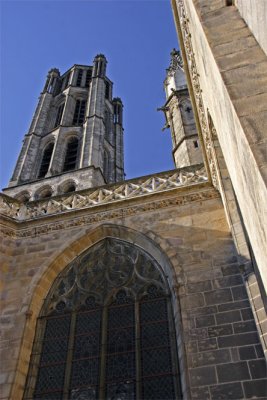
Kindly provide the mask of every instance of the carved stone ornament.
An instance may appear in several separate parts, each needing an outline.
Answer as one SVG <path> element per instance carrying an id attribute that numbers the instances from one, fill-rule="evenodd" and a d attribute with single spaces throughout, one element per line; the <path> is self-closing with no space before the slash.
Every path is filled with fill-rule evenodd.
<path id="1" fill-rule="evenodd" d="M 172 76 L 175 72 L 179 68 L 183 69 L 183 60 L 180 51 L 179 51 L 174 48 L 171 53 L 171 59 L 169 68 L 167 70 L 167 74 L 170 76 Z"/>
<path id="2" fill-rule="evenodd" d="M 135 299 L 148 295 L 152 296 L 151 290 L 155 292 L 156 297 L 157 293 L 167 295 L 166 288 L 167 286 L 162 272 L 160 268 L 150 256 L 141 249 L 133 245 L 117 239 L 106 238 L 82 254 L 75 260 L 58 276 L 53 285 L 45 302 L 43 313 L 56 313 L 57 314 L 70 310 L 72 310 L 98 306 L 102 306 L 113 301 L 117 295 L 119 290 L 127 293 L 127 296 Z"/>
<path id="3" fill-rule="evenodd" d="M 194 93 L 195 100 L 200 124 L 206 151 L 212 182 L 215 188 L 219 190 L 219 183 L 218 172 L 216 168 L 215 153 L 212 138 L 212 134 L 210 131 L 207 120 L 201 92 L 202 92 L 200 84 L 198 72 L 192 43 L 191 36 L 189 20 L 185 7 L 184 0 L 176 0 L 177 8 L 179 15 L 181 28 L 188 65 L 189 72 L 191 77 L 191 81 Z"/>
<path id="4" fill-rule="evenodd" d="M 77 210 L 91 208 L 96 206 L 134 198 L 141 197 L 154 193 L 163 192 L 177 188 L 205 182 L 207 181 L 207 175 L 203 164 L 183 168 L 182 169 L 170 171 L 159 174 L 131 180 L 118 184 L 112 185 L 108 185 L 104 187 L 85 190 L 78 192 L 73 192 L 70 194 L 63 194 L 59 196 L 36 201 L 25 204 L 13 198 L 4 195 L 0 195 L 0 214 L 19 221 L 24 221 Z"/>
<path id="5" fill-rule="evenodd" d="M 175 206 L 180 206 L 197 201 L 203 201 L 213 199 L 220 197 L 219 192 L 214 190 L 214 188 L 205 188 L 205 190 L 200 190 L 196 192 L 178 196 L 174 196 L 166 199 L 148 202 L 142 204 L 129 207 L 120 207 L 115 210 L 105 211 L 96 211 L 94 208 L 89 215 L 78 217 L 74 217 L 65 221 L 61 221 L 51 222 L 29 228 L 24 228 L 20 227 L 19 229 L 10 228 L 6 226 L 1 225 L 1 233 L 5 236 L 14 238 L 33 237 L 48 234 L 55 231 L 63 230 L 80 226 L 88 225 L 113 219 L 137 215 L 137 214 Z"/>
<path id="6" fill-rule="evenodd" d="M 220 197 L 219 192 L 213 188 L 205 188 L 205 190 L 178 196 L 171 197 L 163 200 L 148 202 L 130 207 L 120 207 L 115 210 L 105 211 L 97 211 L 94 209 L 89 215 L 78 217 L 74 217 L 70 219 L 53 222 L 45 223 L 29 228 L 18 227 L 19 229 L 7 227 L 8 226 L 0 226 L 1 232 L 4 236 L 14 238 L 33 237 L 48 234 L 52 232 L 96 223 L 118 218 L 122 218 L 160 209 L 177 206 L 180 206 L 197 201 L 203 201 L 213 199 Z"/>

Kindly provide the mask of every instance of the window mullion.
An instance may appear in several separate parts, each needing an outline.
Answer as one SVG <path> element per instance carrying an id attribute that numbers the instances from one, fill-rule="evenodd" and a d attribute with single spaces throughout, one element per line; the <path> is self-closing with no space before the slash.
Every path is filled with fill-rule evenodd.
<path id="1" fill-rule="evenodd" d="M 106 352 L 107 344 L 107 335 L 108 315 L 108 308 L 106 305 L 103 309 L 102 322 L 102 328 L 101 326 L 102 334 L 101 341 L 100 360 L 100 364 L 99 385 L 99 389 L 98 398 L 100 399 L 104 399 L 105 397 L 105 392 L 106 364 L 107 350 Z"/>
<path id="2" fill-rule="evenodd" d="M 75 332 L 76 318 L 77 314 L 76 313 L 72 313 L 70 328 L 69 338 L 68 347 L 68 352 L 66 362 L 65 375 L 63 393 L 63 400 L 68 400 L 69 398 L 70 381 L 71 377 L 72 362 L 73 356 L 74 344 Z"/>
<path id="3" fill-rule="evenodd" d="M 136 365 L 136 400 L 140 400 L 141 398 L 141 334 L 140 319 L 139 306 L 139 302 L 135 302 L 135 345 Z"/>

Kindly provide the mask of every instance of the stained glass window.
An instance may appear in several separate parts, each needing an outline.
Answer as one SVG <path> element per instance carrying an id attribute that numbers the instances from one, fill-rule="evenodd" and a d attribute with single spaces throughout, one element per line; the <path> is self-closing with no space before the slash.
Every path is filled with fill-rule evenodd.
<path id="1" fill-rule="evenodd" d="M 174 328 L 168 287 L 163 274 L 156 262 L 140 249 L 123 241 L 112 239 L 105 239 L 80 256 L 59 275 L 49 293 L 38 321 L 24 399 L 121 400 L 162 400 L 181 399 L 180 392 Z"/>

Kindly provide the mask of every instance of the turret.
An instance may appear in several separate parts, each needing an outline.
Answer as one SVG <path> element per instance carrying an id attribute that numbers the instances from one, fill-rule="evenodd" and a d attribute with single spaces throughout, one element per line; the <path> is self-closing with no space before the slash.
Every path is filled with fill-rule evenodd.
<path id="1" fill-rule="evenodd" d="M 167 100 L 165 105 L 160 109 L 164 111 L 166 119 L 166 124 L 164 128 L 170 128 L 172 139 L 173 150 L 172 151 L 175 164 L 177 168 L 197 164 L 203 162 L 201 149 L 193 114 L 192 106 L 187 86 L 185 74 L 183 68 L 183 62 L 179 51 L 174 49 L 171 53 L 171 60 L 169 68 L 166 71 L 166 78 L 164 82 L 164 86 Z"/>

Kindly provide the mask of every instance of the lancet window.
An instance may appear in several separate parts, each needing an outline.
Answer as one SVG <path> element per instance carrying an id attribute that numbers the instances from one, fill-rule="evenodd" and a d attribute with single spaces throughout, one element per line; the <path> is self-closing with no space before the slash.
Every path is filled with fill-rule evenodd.
<path id="1" fill-rule="evenodd" d="M 80 87 L 81 85 L 83 73 L 83 69 L 78 69 L 77 79 L 76 83 L 77 84 L 75 85 Z"/>
<path id="2" fill-rule="evenodd" d="M 65 157 L 63 171 L 67 171 L 75 169 L 77 160 L 78 146 L 78 138 L 74 137 L 70 138 L 67 144 L 66 154 Z"/>
<path id="3" fill-rule="evenodd" d="M 58 108 L 56 119 L 54 127 L 58 127 L 56 126 L 60 125 L 61 121 L 64 108 L 65 104 L 66 103 L 62 103 Z"/>
<path id="4" fill-rule="evenodd" d="M 150 400 L 168 400 L 181 398 L 176 351 L 176 343 L 169 290 L 162 271 L 155 261 L 140 248 L 120 240 L 107 238 L 80 256 L 59 275 L 46 298 L 41 314 L 38 320 L 36 334 L 27 381 L 24 399 L 85 399 L 132 400 L 137 399 Z"/>
<path id="5" fill-rule="evenodd" d="M 84 100 L 77 100 L 76 103 L 73 120 L 73 125 L 82 125 L 84 121 L 85 113 L 86 101 Z"/>
<path id="6" fill-rule="evenodd" d="M 40 178 L 45 177 L 46 173 L 47 173 L 49 168 L 52 155 L 54 146 L 54 142 L 50 142 L 45 148 L 43 152 L 43 154 L 41 164 L 39 171 L 38 178 Z"/>
<path id="7" fill-rule="evenodd" d="M 86 73 L 85 87 L 89 87 L 90 82 L 92 77 L 92 69 L 88 69 Z"/>

